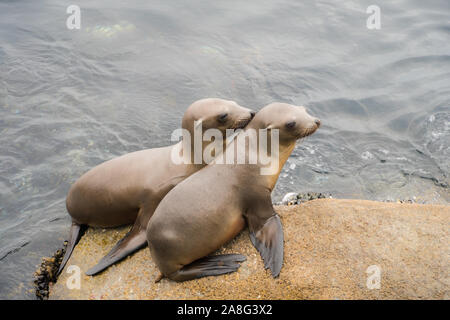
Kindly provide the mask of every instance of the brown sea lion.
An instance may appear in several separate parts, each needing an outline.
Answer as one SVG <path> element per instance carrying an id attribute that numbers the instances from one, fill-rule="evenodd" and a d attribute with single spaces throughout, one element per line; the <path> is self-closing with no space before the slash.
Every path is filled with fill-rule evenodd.
<path id="1" fill-rule="evenodd" d="M 67 251 L 58 272 L 61 272 L 80 238 L 86 226 L 101 227 L 114 227 L 127 224 L 135 223 L 129 233 L 115 245 L 107 255 L 95 266 L 87 271 L 87 275 L 94 275 L 146 245 L 145 229 L 149 220 L 160 201 L 171 189 L 187 177 L 205 166 L 204 162 L 195 163 L 191 151 L 191 158 L 185 163 L 177 164 L 172 161 L 172 155 L 178 153 L 183 157 L 190 154 L 183 149 L 189 148 L 193 149 L 194 139 L 189 139 L 167 147 L 148 149 L 127 154 L 100 164 L 83 175 L 70 188 L 66 201 L 67 209 L 72 219 L 72 224 Z M 188 107 L 182 119 L 182 128 L 186 130 L 193 135 L 194 125 L 198 126 L 199 120 L 203 131 L 214 127 L 224 133 L 227 129 L 243 128 L 251 119 L 255 113 L 249 109 L 243 107 L 232 101 L 211 98 L 197 101 Z M 208 144 L 204 141 L 201 147 L 205 148 Z"/>
<path id="2" fill-rule="evenodd" d="M 239 148 L 239 142 L 232 148 L 229 144 L 224 153 L 234 152 L 234 164 L 220 164 L 220 156 L 207 166 L 173 188 L 160 203 L 147 227 L 147 239 L 151 255 L 163 276 L 179 282 L 196 278 L 233 272 L 240 268 L 238 262 L 244 261 L 245 257 L 238 254 L 207 256 L 235 237 L 248 223 L 251 241 L 260 253 L 265 263 L 265 267 L 270 269 L 274 277 L 279 275 L 283 260 L 283 232 L 281 222 L 272 205 L 271 194 L 282 168 L 295 146 L 296 141 L 315 132 L 320 125 L 319 119 L 310 116 L 303 107 L 280 103 L 274 103 L 262 108 L 234 141 L 244 141 L 245 148 Z M 261 146 L 262 134 L 256 134 L 257 143 L 252 144 L 247 137 L 261 128 L 267 135 L 268 147 Z M 263 164 L 260 151 L 266 152 L 276 160 L 269 165 Z M 236 164 L 243 151 L 246 164 Z M 256 154 L 258 159 L 252 163 L 250 161 Z M 279 139 L 275 138 L 278 131 Z"/>

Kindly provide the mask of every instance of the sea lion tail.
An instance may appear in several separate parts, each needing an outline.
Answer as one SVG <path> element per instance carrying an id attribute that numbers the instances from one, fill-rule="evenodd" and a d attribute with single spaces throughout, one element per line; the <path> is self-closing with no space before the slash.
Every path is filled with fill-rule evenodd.
<path id="1" fill-rule="evenodd" d="M 87 225 L 81 225 L 73 221 L 72 222 L 72 223 L 69 236 L 69 240 L 63 260 L 60 265 L 57 274 L 58 276 L 64 268 L 72 253 L 74 248 L 84 233 L 87 228 Z"/>

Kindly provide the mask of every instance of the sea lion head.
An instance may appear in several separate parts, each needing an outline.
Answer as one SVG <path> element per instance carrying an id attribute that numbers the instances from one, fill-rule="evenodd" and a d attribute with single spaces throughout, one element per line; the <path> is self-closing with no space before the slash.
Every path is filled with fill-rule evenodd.
<path id="1" fill-rule="evenodd" d="M 306 137 L 314 133 L 319 128 L 321 123 L 319 119 L 310 115 L 307 111 L 305 107 L 292 105 L 284 103 L 272 103 L 260 110 L 250 124 L 253 128 L 264 129 L 279 129 L 279 138 L 280 144 L 295 144 L 296 140 Z"/>
<path id="2" fill-rule="evenodd" d="M 268 166 L 260 169 L 261 174 L 266 176 L 267 187 L 271 190 L 273 189 L 283 166 L 296 145 L 296 141 L 312 134 L 320 127 L 320 120 L 308 114 L 305 107 L 292 105 L 284 103 L 273 103 L 266 106 L 260 110 L 245 129 L 246 133 L 253 130 L 258 131 L 257 136 L 260 140 L 258 144 L 258 163 L 262 165 L 264 157 L 261 157 L 261 150 L 270 155 L 270 162 Z M 261 130 L 266 131 L 266 136 L 261 136 Z M 263 142 L 266 138 L 266 143 Z"/>
<path id="3" fill-rule="evenodd" d="M 182 124 L 183 129 L 187 129 L 192 134 L 195 125 L 199 126 L 201 122 L 203 132 L 209 129 L 215 128 L 221 131 L 224 138 L 227 129 L 240 129 L 245 127 L 255 115 L 255 112 L 239 105 L 233 101 L 216 98 L 209 98 L 199 100 L 191 104 L 186 111 L 183 117 Z"/>
<path id="4" fill-rule="evenodd" d="M 183 153 L 183 157 L 192 163 L 200 164 L 198 163 L 206 164 L 203 154 L 206 149 L 211 145 L 213 147 L 220 145 L 218 150 L 214 149 L 209 153 L 211 157 L 215 157 L 217 152 L 219 153 L 226 148 L 227 136 L 232 134 L 226 130 L 242 129 L 251 121 L 255 114 L 255 112 L 247 108 L 240 106 L 236 102 L 217 98 L 207 98 L 195 102 L 189 106 L 184 115 L 182 121 L 182 127 L 185 131 L 183 134 L 183 150 L 190 150 L 190 153 Z M 216 135 L 213 137 L 218 137 L 222 140 L 213 139 L 213 142 L 202 139 L 200 148 L 196 146 L 195 137 L 199 134 L 204 135 L 209 129 L 214 129 Z"/>

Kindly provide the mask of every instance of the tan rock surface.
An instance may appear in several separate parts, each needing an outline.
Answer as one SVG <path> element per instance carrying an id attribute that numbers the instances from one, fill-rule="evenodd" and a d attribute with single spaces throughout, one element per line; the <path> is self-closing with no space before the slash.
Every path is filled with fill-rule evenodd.
<path id="1" fill-rule="evenodd" d="M 158 283 L 153 282 L 159 274 L 147 247 L 95 277 L 89 277 L 83 274 L 90 267 L 96 264 L 127 231 L 128 227 L 114 230 L 89 229 L 75 249 L 73 254 L 57 283 L 50 288 L 50 299 L 450 299 L 450 253 L 449 244 L 450 206 L 388 203 L 360 200 L 319 199 L 297 206 L 277 206 L 276 211 L 280 214 L 284 228 L 285 242 L 285 252 L 284 265 L 279 278 L 273 279 L 268 271 L 264 270 L 260 256 L 251 244 L 246 230 L 218 252 L 223 253 L 240 253 L 246 255 L 247 259 L 237 273 L 216 277 L 210 277 L 179 283 L 164 279 Z M 69 265 L 78 265 L 81 270 L 81 288 L 69 290 L 65 283 L 71 275 L 66 272 Z M 381 271 L 380 289 L 368 289 L 366 284 L 369 275 L 366 271 L 370 265 L 377 265 Z"/>

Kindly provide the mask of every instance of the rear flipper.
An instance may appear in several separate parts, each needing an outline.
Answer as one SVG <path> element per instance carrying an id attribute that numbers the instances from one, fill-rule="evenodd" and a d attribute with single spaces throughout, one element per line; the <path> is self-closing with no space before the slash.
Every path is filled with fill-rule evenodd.
<path id="1" fill-rule="evenodd" d="M 141 231 L 135 225 L 130 232 L 125 235 L 125 237 L 118 241 L 116 245 L 112 248 L 108 254 L 102 258 L 98 264 L 88 270 L 86 274 L 91 276 L 99 273 L 115 263 L 123 259 L 132 253 L 146 246 L 147 242 L 145 230 Z"/>
<path id="2" fill-rule="evenodd" d="M 240 266 L 238 262 L 242 262 L 246 260 L 245 256 L 238 254 L 227 254 L 223 255 L 208 256 L 195 261 L 190 264 L 185 266 L 181 269 L 167 276 L 170 279 L 178 282 L 185 281 L 208 276 L 215 276 L 230 273 L 237 271 Z"/>
<path id="3" fill-rule="evenodd" d="M 74 248 L 86 230 L 87 229 L 87 225 L 82 225 L 75 223 L 77 222 L 72 221 L 72 223 L 70 231 L 69 240 L 63 260 L 59 267 L 57 274 L 58 276 L 64 268 L 72 253 Z"/>

